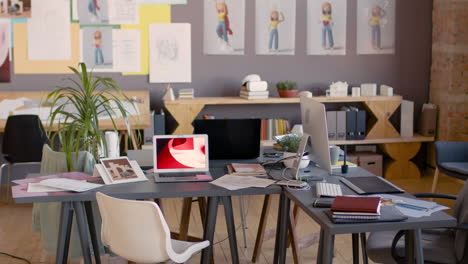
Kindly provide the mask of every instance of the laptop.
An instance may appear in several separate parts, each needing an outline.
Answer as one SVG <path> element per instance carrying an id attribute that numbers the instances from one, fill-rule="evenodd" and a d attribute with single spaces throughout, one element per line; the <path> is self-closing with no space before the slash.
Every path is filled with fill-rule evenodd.
<path id="1" fill-rule="evenodd" d="M 214 160 L 229 159 L 254 159 L 259 157 L 260 149 L 261 119 L 215 119 L 213 120 L 196 120 L 193 122 L 194 128 L 194 134 L 207 134 L 209 139 L 210 149 L 209 151 L 210 159 Z"/>
<path id="2" fill-rule="evenodd" d="M 182 182 L 205 181 L 211 181 L 212 179 L 209 169 L 209 164 L 208 135 L 155 135 L 153 139 L 154 177 L 156 182 Z"/>

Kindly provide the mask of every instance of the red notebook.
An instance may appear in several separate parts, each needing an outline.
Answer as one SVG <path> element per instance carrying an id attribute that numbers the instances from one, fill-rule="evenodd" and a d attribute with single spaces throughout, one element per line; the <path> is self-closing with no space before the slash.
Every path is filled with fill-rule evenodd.
<path id="1" fill-rule="evenodd" d="M 357 197 L 341 196 L 337 196 L 332 204 L 331 209 L 332 212 L 357 212 L 377 214 L 380 212 L 380 197 Z"/>

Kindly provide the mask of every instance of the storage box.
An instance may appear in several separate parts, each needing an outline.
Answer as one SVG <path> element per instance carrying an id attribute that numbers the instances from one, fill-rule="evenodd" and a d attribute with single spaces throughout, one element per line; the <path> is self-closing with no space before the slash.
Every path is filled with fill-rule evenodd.
<path id="1" fill-rule="evenodd" d="M 355 163 L 360 167 L 378 176 L 383 176 L 383 156 L 379 154 L 371 152 L 355 152 L 347 155 L 349 160 L 354 163 Z"/>

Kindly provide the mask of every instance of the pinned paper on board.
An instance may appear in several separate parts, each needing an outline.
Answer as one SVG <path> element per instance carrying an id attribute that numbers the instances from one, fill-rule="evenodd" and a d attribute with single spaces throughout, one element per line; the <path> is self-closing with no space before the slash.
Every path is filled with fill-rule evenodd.
<path id="1" fill-rule="evenodd" d="M 136 29 L 140 30 L 140 42 L 141 66 L 139 72 L 122 72 L 123 75 L 149 75 L 149 24 L 156 23 L 171 23 L 171 9 L 170 5 L 139 5 L 139 11 L 140 19 L 139 24 L 135 25 L 122 25 L 120 29 Z"/>
<path id="2" fill-rule="evenodd" d="M 308 0 L 307 13 L 307 55 L 346 55 L 346 26 L 347 0 L 328 0 L 324 1 Z"/>
<path id="3" fill-rule="evenodd" d="M 263 55 L 294 55 L 295 51 L 296 4 L 296 0 L 256 0 L 256 54 Z"/>
<path id="4" fill-rule="evenodd" d="M 141 5 L 172 5 L 187 4 L 187 0 L 137 0 L 137 3 Z"/>
<path id="5" fill-rule="evenodd" d="M 86 63 L 87 66 L 95 71 L 104 70 L 113 71 L 113 36 L 112 27 L 86 27 L 81 29 L 81 37 L 82 45 L 81 50 L 82 58 L 82 62 Z"/>
<path id="6" fill-rule="evenodd" d="M 359 0 L 357 7 L 357 35 L 356 39 L 357 43 L 357 54 L 394 54 L 395 50 L 395 0 Z"/>
<path id="7" fill-rule="evenodd" d="M 136 29 L 113 29 L 114 47 L 114 68 L 121 72 L 139 72 L 141 69 L 140 33 L 140 30 Z"/>
<path id="8" fill-rule="evenodd" d="M 27 18 L 31 17 L 31 2 L 34 1 L 40 1 L 42 2 L 46 0 L 30 0 L 26 1 L 20 0 L 0 0 L 0 18 Z"/>
<path id="9" fill-rule="evenodd" d="M 245 0 L 204 0 L 204 54 L 219 55 L 243 55 L 245 43 L 244 39 L 245 23 Z"/>
<path id="10" fill-rule="evenodd" d="M 71 21 L 76 23 L 79 22 L 78 5 L 78 0 L 70 0 L 71 16 Z"/>
<path id="11" fill-rule="evenodd" d="M 80 0 L 77 7 L 79 20 L 81 25 L 90 25 L 121 24 L 137 24 L 139 16 L 138 11 L 137 0 L 113 0 L 110 2 L 107 0 Z"/>
<path id="12" fill-rule="evenodd" d="M 28 28 L 28 56 L 29 60 L 68 60 L 71 58 L 70 25 L 70 12 L 64 12 L 64 10 L 68 10 L 70 4 L 69 0 L 46 0 L 36 1 L 38 0 L 32 2 L 32 6 L 35 11 L 33 15 L 27 22 Z"/>
<path id="13" fill-rule="evenodd" d="M 188 23 L 173 23 L 169 24 L 151 24 L 149 34 L 150 32 L 150 83 L 178 83 L 191 82 L 191 25 Z"/>
<path id="14" fill-rule="evenodd" d="M 10 73 L 11 75 L 10 66 L 10 61 L 9 56 L 10 58 L 10 51 L 9 53 L 10 47 L 10 24 L 9 20 L 3 19 L 1 20 L 0 21 L 0 82 L 10 82 L 11 78 Z"/>

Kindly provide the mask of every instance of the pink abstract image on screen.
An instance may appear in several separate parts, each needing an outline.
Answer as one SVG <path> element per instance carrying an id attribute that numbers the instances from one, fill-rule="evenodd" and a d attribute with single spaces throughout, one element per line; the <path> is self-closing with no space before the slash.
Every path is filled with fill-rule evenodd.
<path id="1" fill-rule="evenodd" d="M 183 138 L 161 139 L 157 139 L 157 165 L 158 169 L 172 169 L 195 168 L 206 168 L 206 143 L 204 138 L 200 137 L 194 137 L 192 138 Z"/>

